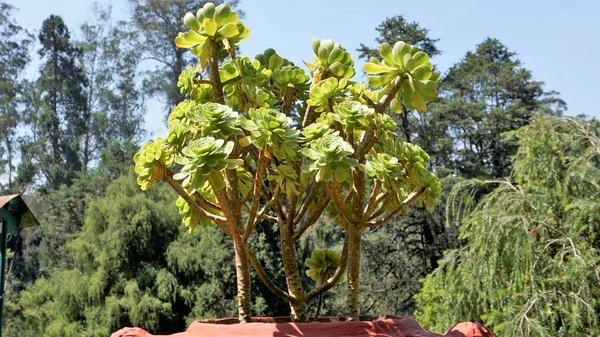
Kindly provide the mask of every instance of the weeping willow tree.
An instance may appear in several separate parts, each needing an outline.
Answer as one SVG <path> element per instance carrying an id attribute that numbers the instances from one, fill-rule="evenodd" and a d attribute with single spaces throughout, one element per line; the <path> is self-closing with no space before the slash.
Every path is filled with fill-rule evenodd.
<path id="1" fill-rule="evenodd" d="M 537 120 L 528 126 L 512 132 L 507 135 L 516 140 L 519 147 L 514 159 L 511 179 L 504 181 L 465 181 L 454 188 L 448 203 L 448 221 L 457 223 L 460 227 L 460 238 L 466 244 L 461 248 L 447 252 L 438 269 L 425 279 L 422 291 L 417 295 L 418 319 L 425 326 L 433 330 L 440 330 L 457 321 L 480 321 L 495 330 L 498 336 L 599 336 L 598 315 L 600 311 L 600 158 L 599 122 L 566 118 L 546 118 Z M 480 192 L 486 189 L 491 192 L 482 197 Z"/>

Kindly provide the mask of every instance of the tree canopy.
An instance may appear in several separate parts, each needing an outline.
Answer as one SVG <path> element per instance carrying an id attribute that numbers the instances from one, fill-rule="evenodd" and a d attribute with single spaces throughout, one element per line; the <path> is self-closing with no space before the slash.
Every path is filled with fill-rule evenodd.
<path id="1" fill-rule="evenodd" d="M 518 149 L 513 158 L 510 180 L 467 180 L 455 186 L 448 202 L 449 221 L 458 223 L 464 246 L 446 253 L 438 269 L 426 277 L 423 289 L 417 297 L 417 317 L 423 325 L 438 331 L 457 321 L 481 321 L 502 336 L 593 336 L 597 334 L 598 301 L 599 295 L 600 246 L 598 242 L 600 198 L 600 143 L 598 122 L 566 118 L 542 118 L 523 128 L 509 133 L 509 138 L 515 141 Z M 495 186 L 493 191 L 478 200 L 475 193 L 481 185 Z"/>

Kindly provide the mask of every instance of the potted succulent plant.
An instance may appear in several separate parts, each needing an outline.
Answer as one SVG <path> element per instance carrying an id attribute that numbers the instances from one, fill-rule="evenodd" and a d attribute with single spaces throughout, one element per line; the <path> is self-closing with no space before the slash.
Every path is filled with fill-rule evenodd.
<path id="1" fill-rule="evenodd" d="M 401 113 L 402 106 L 422 112 L 426 111 L 428 102 L 437 98 L 436 82 L 440 81 L 427 54 L 416 47 L 399 41 L 394 46 L 384 43 L 379 48 L 381 59 L 371 58 L 364 68 L 368 77 L 366 82 L 352 81 L 356 71 L 349 52 L 331 40 L 313 39 L 314 62 L 306 63 L 309 73 L 270 49 L 252 59 L 235 54 L 239 43 L 249 36 L 249 30 L 228 6 L 208 3 L 195 14 L 187 13 L 183 20 L 189 31 L 180 33 L 175 39 L 177 47 L 189 49 L 198 57 L 198 64 L 185 70 L 180 76 L 178 85 L 187 98 L 172 109 L 168 121 L 168 134 L 144 145 L 134 157 L 139 186 L 144 190 L 164 179 L 179 195 L 177 202 L 185 224 L 192 230 L 198 225 L 217 225 L 232 241 L 235 253 L 239 323 L 251 322 L 250 268 L 254 269 L 266 287 L 289 303 L 292 321 L 307 322 L 307 302 L 327 291 L 347 274 L 347 320 L 359 320 L 359 282 L 361 234 L 365 229 L 384 225 L 397 215 L 406 212 L 411 204 L 423 204 L 430 210 L 435 204 L 441 187 L 437 178 L 427 167 L 428 155 L 419 147 L 395 137 L 396 124 L 389 113 Z M 280 234 L 281 257 L 287 285 L 277 285 L 272 282 L 246 243 L 261 219 L 277 224 Z M 299 269 L 296 244 L 306 230 L 325 214 L 334 219 L 346 231 L 342 252 L 317 251 L 306 261 L 307 271 Z M 305 273 L 317 282 L 313 289 L 304 289 L 301 279 Z"/>

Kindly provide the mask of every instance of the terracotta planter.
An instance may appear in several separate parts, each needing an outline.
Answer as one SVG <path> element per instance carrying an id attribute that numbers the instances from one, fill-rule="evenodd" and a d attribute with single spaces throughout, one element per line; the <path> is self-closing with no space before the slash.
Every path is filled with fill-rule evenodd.
<path id="1" fill-rule="evenodd" d="M 354 322 L 347 322 L 339 318 L 323 318 L 319 322 L 299 323 L 289 322 L 289 318 L 254 317 L 252 323 L 242 324 L 237 324 L 237 319 L 230 318 L 220 319 L 208 319 L 196 321 L 184 332 L 166 336 L 153 335 L 139 328 L 125 328 L 113 333 L 110 337 L 223 337 L 227 336 L 244 337 L 334 337 L 431 337 L 494 337 L 493 332 L 479 324 L 473 323 L 461 323 L 450 329 L 443 335 L 433 333 L 423 330 L 417 322 L 411 317 L 381 316 L 383 317 L 361 317 L 362 321 Z"/>

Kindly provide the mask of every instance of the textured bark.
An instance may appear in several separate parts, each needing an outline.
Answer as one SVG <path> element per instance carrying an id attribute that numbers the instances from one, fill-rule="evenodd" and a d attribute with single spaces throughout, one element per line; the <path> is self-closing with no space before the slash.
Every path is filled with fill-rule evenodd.
<path id="1" fill-rule="evenodd" d="M 229 223 L 230 227 L 231 236 L 234 242 L 236 267 L 237 285 L 238 314 L 240 323 L 250 322 L 251 318 L 251 295 L 249 265 L 248 260 L 247 249 L 242 238 L 244 231 L 241 215 L 241 203 L 239 199 L 238 178 L 235 170 L 224 170 L 227 183 L 225 192 L 214 190 L 222 210 Z M 212 42 L 209 47 L 209 59 L 208 63 L 210 75 L 210 79 L 215 97 L 216 103 L 225 104 L 223 89 L 223 85 L 220 79 L 219 72 L 219 66 L 218 47 L 216 43 Z M 230 156 L 237 156 L 235 149 Z"/>
<path id="2" fill-rule="evenodd" d="M 348 293 L 347 314 L 348 320 L 356 321 L 359 320 L 359 292 L 360 270 L 360 259 L 361 239 L 362 229 L 358 229 L 353 226 L 349 226 L 347 230 L 348 240 L 348 263 L 347 267 L 348 283 Z"/>
<path id="3" fill-rule="evenodd" d="M 296 321 L 303 322 L 308 320 L 307 307 L 305 296 L 301 281 L 299 268 L 298 267 L 295 246 L 296 242 L 290 229 L 286 223 L 280 222 L 279 225 L 281 240 L 281 253 L 285 276 L 287 281 L 288 289 L 288 293 L 295 299 L 290 302 L 291 314 L 295 322 Z"/>
<path id="4" fill-rule="evenodd" d="M 223 91 L 223 85 L 220 79 L 219 72 L 219 62 L 217 44 L 213 42 L 210 46 L 209 55 L 209 60 L 208 62 L 210 75 L 210 79 L 215 97 L 216 102 L 221 104 L 225 104 L 224 96 Z"/>
<path id="5" fill-rule="evenodd" d="M 246 249 L 244 245 L 239 246 L 235 243 L 235 257 L 236 265 L 237 287 L 238 313 L 239 323 L 247 323 L 251 321 L 251 306 L 250 277 L 247 253 Z"/>
<path id="6" fill-rule="evenodd" d="M 241 211 L 238 203 L 232 203 L 224 189 L 219 190 L 215 189 L 213 184 L 214 192 L 220 204 L 224 214 L 228 221 L 230 233 L 234 243 L 236 266 L 237 285 L 238 295 L 238 310 L 240 323 L 250 322 L 251 317 L 251 303 L 250 280 L 247 249 L 243 241 L 239 226 L 241 226 Z"/>

